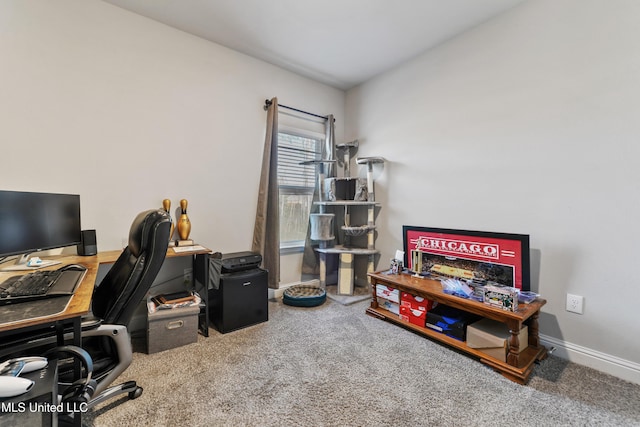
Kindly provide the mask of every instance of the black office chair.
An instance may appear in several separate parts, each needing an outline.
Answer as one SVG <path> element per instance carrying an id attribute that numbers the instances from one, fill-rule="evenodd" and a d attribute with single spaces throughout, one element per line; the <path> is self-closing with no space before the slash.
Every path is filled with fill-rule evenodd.
<path id="1" fill-rule="evenodd" d="M 139 304 L 145 296 L 163 264 L 168 246 L 171 218 L 165 211 L 160 209 L 141 212 L 134 220 L 130 229 L 128 245 L 94 292 L 92 300 L 92 313 L 82 320 L 82 346 L 90 355 L 93 360 L 93 370 L 92 377 L 97 383 L 87 407 L 92 407 L 115 396 L 126 393 L 133 399 L 141 395 L 142 389 L 133 381 L 110 387 L 114 380 L 126 370 L 132 361 L 132 349 L 131 340 L 126 327 Z M 60 366 L 61 389 L 70 383 L 69 378 L 73 378 L 71 366 Z"/>

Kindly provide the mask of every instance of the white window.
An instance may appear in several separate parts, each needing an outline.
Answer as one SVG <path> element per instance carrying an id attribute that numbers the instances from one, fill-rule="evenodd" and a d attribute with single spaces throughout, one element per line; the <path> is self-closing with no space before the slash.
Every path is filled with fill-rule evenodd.
<path id="1" fill-rule="evenodd" d="M 316 179 L 316 167 L 312 165 L 300 165 L 301 162 L 320 159 L 321 146 L 324 136 L 313 132 L 284 128 L 280 128 L 278 136 L 278 173 L 280 228 L 280 246 L 281 252 L 295 252 L 303 249 L 308 227 L 309 217 L 312 205 Z"/>

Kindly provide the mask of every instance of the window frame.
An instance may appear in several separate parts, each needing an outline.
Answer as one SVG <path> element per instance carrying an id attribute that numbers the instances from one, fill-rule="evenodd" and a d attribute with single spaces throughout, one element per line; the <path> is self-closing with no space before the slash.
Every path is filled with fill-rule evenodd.
<path id="1" fill-rule="evenodd" d="M 316 152 L 319 158 L 321 154 L 322 144 L 326 137 L 325 134 L 291 126 L 282 125 L 278 127 L 278 135 L 283 134 L 304 138 L 312 139 L 317 141 Z M 306 187 L 302 189 L 299 187 L 278 184 L 278 198 L 282 195 L 311 195 L 313 197 L 317 184 L 317 174 L 314 167 L 314 182 L 313 187 Z M 284 241 L 280 240 L 279 246 L 280 254 L 299 253 L 303 252 L 306 238 L 301 240 L 296 240 Z M 280 143 L 278 139 L 278 149 L 280 150 Z M 307 216 L 307 222 L 310 220 Z"/>

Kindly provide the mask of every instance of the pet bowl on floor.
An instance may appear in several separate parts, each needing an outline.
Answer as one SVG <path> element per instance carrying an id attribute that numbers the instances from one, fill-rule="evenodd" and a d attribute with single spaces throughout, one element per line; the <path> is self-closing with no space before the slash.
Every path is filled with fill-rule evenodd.
<path id="1" fill-rule="evenodd" d="M 311 307 L 320 305 L 326 301 L 326 291 L 323 289 L 316 286 L 304 285 L 295 285 L 286 289 L 283 294 L 283 303 L 287 305 L 303 307 Z"/>

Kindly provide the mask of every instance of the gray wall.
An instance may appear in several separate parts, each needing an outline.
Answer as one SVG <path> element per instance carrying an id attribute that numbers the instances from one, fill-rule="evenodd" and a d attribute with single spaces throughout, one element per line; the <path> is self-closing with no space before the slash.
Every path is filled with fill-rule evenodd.
<path id="1" fill-rule="evenodd" d="M 383 264 L 402 246 L 402 225 L 426 226 L 530 234 L 534 260 L 534 289 L 548 300 L 541 317 L 541 333 L 562 355 L 640 383 L 640 340 L 640 323 L 637 316 L 638 286 L 637 276 L 640 205 L 640 143 L 640 82 L 640 3 L 629 1 L 538 0 L 528 2 L 347 93 L 347 139 L 359 138 L 362 155 L 380 155 L 389 160 L 375 190 L 383 206 L 377 222 Z M 584 315 L 565 312 L 566 292 L 585 296 Z"/>
<path id="2" fill-rule="evenodd" d="M 162 200 L 169 197 L 175 210 L 181 198 L 188 199 L 193 239 L 221 253 L 250 250 L 265 132 L 264 100 L 277 95 L 281 103 L 321 114 L 336 114 L 336 136 L 342 137 L 345 93 L 97 0 L 26 1 L 6 0 L 0 2 L 0 145 L 0 188 L 11 190 L 80 193 L 83 228 L 96 229 L 99 250 L 120 249 L 133 218 L 139 211 L 161 206 Z M 292 256 L 283 259 L 282 283 L 299 279 L 300 257 Z"/>

